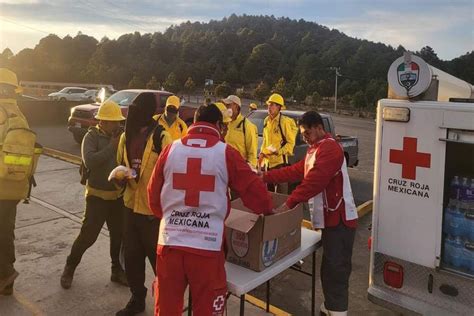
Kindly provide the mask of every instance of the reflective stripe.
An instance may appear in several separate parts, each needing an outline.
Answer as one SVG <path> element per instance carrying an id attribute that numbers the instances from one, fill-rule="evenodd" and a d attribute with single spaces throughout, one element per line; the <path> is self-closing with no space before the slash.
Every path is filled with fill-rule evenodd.
<path id="1" fill-rule="evenodd" d="M 32 161 L 32 157 L 25 156 L 11 155 L 6 155 L 4 158 L 4 163 L 7 164 L 12 165 L 16 165 L 29 166 L 30 165 Z"/>

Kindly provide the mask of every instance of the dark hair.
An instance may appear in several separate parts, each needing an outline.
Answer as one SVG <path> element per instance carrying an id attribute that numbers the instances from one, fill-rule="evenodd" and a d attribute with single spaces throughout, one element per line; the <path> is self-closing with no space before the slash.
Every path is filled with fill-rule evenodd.
<path id="1" fill-rule="evenodd" d="M 306 111 L 298 121 L 298 125 L 308 127 L 306 128 L 316 127 L 320 124 L 324 130 L 324 127 L 323 120 L 320 114 L 315 111 Z"/>
<path id="2" fill-rule="evenodd" d="M 196 111 L 194 119 L 195 122 L 202 121 L 200 122 L 205 122 L 213 124 L 216 124 L 223 121 L 223 117 L 222 113 L 217 106 L 213 103 L 212 103 L 208 105 L 201 105 Z"/>
<path id="3" fill-rule="evenodd" d="M 153 116 L 156 110 L 156 100 L 154 94 L 150 93 L 141 93 L 135 98 L 129 108 L 127 119 L 125 125 L 125 130 L 127 142 L 129 142 L 133 136 L 139 133 L 140 129 L 147 126 L 152 127 L 154 123 Z"/>

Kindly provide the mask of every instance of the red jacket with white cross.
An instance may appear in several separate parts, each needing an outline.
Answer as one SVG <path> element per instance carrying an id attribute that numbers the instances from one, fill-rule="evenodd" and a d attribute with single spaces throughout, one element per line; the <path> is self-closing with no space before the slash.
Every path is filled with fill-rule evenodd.
<path id="1" fill-rule="evenodd" d="M 273 208 L 273 203 L 264 183 L 259 178 L 250 168 L 248 164 L 243 159 L 239 152 L 230 146 L 226 146 L 225 152 L 228 175 L 228 184 L 229 188 L 237 192 L 242 200 L 245 206 L 258 214 L 271 214 Z M 163 171 L 169 152 L 171 145 L 167 145 L 162 151 L 158 159 L 148 185 L 148 199 L 150 208 L 157 218 L 162 218 L 163 214 L 161 203 L 161 189 L 164 183 Z M 184 144 L 193 139 L 205 139 L 208 148 L 214 146 L 221 138 L 214 125 L 202 122 L 198 122 L 193 125 L 199 125 L 199 128 L 190 127 L 186 136 L 181 139 Z M 216 252 L 182 247 L 175 247 L 195 253 L 203 255 L 214 255 Z M 228 202 L 227 217 L 230 211 L 230 200 L 228 194 Z M 160 252 L 162 247 L 158 246 L 158 252 Z"/>

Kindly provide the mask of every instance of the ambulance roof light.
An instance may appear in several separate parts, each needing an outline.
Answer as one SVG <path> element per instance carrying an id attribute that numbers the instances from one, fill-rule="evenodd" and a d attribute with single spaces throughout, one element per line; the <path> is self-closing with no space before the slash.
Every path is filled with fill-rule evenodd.
<path id="1" fill-rule="evenodd" d="M 438 69 L 428 64 L 421 58 L 409 52 L 407 52 L 392 63 L 389 69 L 387 78 L 389 85 L 389 97 L 400 99 L 409 99 L 417 97 L 422 97 L 429 90 L 434 88 L 437 94 L 431 97 L 437 101 L 449 101 L 450 98 L 466 98 L 464 99 L 474 98 L 474 88 L 471 84 L 464 81 Z M 438 86 L 432 86 L 437 82 Z"/>

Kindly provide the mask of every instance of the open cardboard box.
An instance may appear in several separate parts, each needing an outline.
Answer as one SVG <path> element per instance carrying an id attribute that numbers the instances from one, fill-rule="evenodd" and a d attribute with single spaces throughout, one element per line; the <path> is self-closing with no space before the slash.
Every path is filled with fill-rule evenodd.
<path id="1" fill-rule="evenodd" d="M 256 271 L 262 271 L 283 257 L 301 246 L 301 223 L 303 219 L 303 208 L 301 204 L 289 211 L 282 213 L 264 216 L 255 214 L 243 205 L 241 199 L 237 199 L 230 204 L 232 208 L 225 223 L 226 229 L 227 261 L 250 269 Z M 275 208 L 279 206 L 286 201 L 288 196 L 271 192 Z"/>

